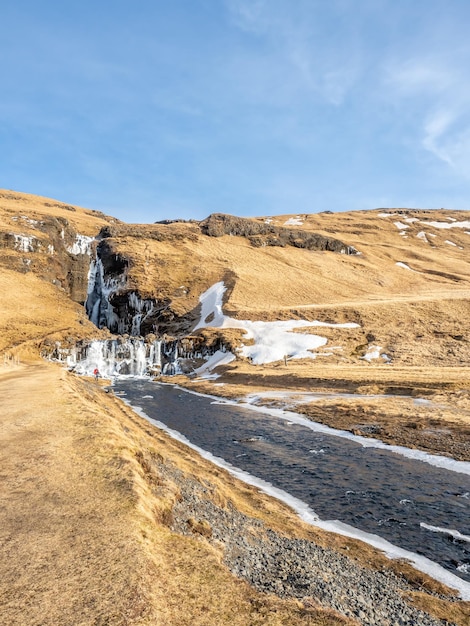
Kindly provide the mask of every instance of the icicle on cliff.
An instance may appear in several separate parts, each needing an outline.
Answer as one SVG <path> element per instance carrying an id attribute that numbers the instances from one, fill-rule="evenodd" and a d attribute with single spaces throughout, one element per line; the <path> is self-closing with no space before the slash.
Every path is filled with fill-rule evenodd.
<path id="1" fill-rule="evenodd" d="M 195 323 L 196 315 L 192 314 L 178 316 L 171 308 L 171 299 L 142 298 L 137 289 L 129 284 L 128 275 L 129 261 L 113 250 L 108 240 L 104 237 L 98 244 L 96 248 L 96 257 L 91 261 L 88 277 L 88 291 L 85 305 L 88 318 L 99 328 L 107 328 L 114 334 L 122 335 L 127 334 L 134 337 L 143 337 L 151 333 L 159 335 L 181 336 L 188 333 Z"/>
<path id="2" fill-rule="evenodd" d="M 220 339 L 208 347 L 202 338 L 196 336 L 179 339 L 165 340 L 159 339 L 152 335 L 148 335 L 145 339 L 125 336 L 102 340 L 84 341 L 70 347 L 64 347 L 58 341 L 43 345 L 41 353 L 44 358 L 63 363 L 69 368 L 82 375 L 92 376 L 96 368 L 102 377 L 127 376 L 139 377 L 159 374 L 172 375 L 194 371 L 194 361 L 200 362 L 209 358 L 216 352 L 225 352 L 226 348 Z"/>
<path id="3" fill-rule="evenodd" d="M 96 368 L 102 377 L 109 378 L 117 376 L 125 376 L 142 377 L 151 374 L 159 374 L 162 366 L 161 351 L 162 341 L 154 341 L 148 343 L 141 339 L 128 338 L 124 339 L 117 339 L 93 341 L 88 345 L 73 349 L 65 358 L 67 365 L 79 374 L 92 376 Z"/>

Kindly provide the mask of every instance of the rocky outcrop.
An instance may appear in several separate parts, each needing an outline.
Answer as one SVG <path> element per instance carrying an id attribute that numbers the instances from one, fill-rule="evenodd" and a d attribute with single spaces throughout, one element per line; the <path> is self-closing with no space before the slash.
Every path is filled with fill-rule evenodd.
<path id="1" fill-rule="evenodd" d="M 116 239 L 126 237 L 141 239 L 143 238 L 158 241 L 175 242 L 187 240 L 196 240 L 199 234 L 199 230 L 195 222 L 186 222 L 182 220 L 169 220 L 155 224 L 141 225 L 116 223 L 107 225 L 101 229 L 97 239 L 104 239 L 111 238 Z"/>
<path id="2" fill-rule="evenodd" d="M 78 233 L 72 224 L 64 217 L 45 217 L 39 220 L 33 219 L 23 215 L 16 215 L 11 218 L 13 228 L 9 231 L 0 232 L 0 245 L 5 251 L 0 258 L 0 262 L 10 268 L 23 273 L 35 271 L 38 275 L 64 289 L 73 301 L 84 304 L 87 294 L 88 273 L 93 247 L 94 238 Z"/>
<path id="3" fill-rule="evenodd" d="M 213 214 L 200 223 L 201 232 L 207 236 L 218 237 L 225 235 L 240 236 L 248 239 L 254 247 L 273 246 L 283 247 L 290 246 L 309 250 L 328 251 L 344 254 L 357 254 L 357 250 L 337 239 L 298 229 L 292 229 L 280 227 L 250 219 L 236 217 L 224 214 Z"/>

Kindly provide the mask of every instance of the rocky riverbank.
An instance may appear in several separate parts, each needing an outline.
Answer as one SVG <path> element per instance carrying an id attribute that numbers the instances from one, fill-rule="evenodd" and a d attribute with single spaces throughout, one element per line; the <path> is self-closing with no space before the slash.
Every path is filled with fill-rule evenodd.
<path id="1" fill-rule="evenodd" d="M 218 547 L 223 546 L 225 563 L 234 574 L 245 579 L 259 591 L 273 593 L 283 598 L 297 598 L 308 606 L 309 602 L 318 603 L 362 624 L 382 626 L 403 626 L 407 625 L 436 626 L 452 622 L 434 618 L 413 606 L 405 600 L 406 594 L 416 590 L 411 584 L 390 570 L 374 571 L 331 549 L 321 547 L 306 539 L 289 538 L 268 528 L 260 521 L 239 512 L 232 506 L 221 508 L 206 497 L 210 489 L 199 482 L 184 476 L 177 469 L 166 466 L 163 470 L 167 477 L 179 484 L 181 496 L 173 508 L 172 530 L 187 535 L 198 535 Z"/>

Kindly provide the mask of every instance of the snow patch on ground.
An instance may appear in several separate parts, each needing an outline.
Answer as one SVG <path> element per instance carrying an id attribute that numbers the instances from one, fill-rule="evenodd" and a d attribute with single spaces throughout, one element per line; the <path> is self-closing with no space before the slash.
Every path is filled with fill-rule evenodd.
<path id="1" fill-rule="evenodd" d="M 316 358 L 312 351 L 326 344 L 328 339 L 317 335 L 291 332 L 296 329 L 311 327 L 358 328 L 358 323 L 333 324 L 316 321 L 293 320 L 269 322 L 234 319 L 224 315 L 222 309 L 222 301 L 226 288 L 223 282 L 218 282 L 200 296 L 201 310 L 201 318 L 194 330 L 207 327 L 228 328 L 239 328 L 245 332 L 244 339 L 251 340 L 249 345 L 243 345 L 240 352 L 244 356 L 251 359 L 254 364 L 262 364 L 281 360 L 285 358 Z"/>
<path id="2" fill-rule="evenodd" d="M 419 219 L 415 217 L 408 217 L 407 219 L 406 217 L 404 221 L 408 223 L 413 223 L 419 221 Z"/>
<path id="3" fill-rule="evenodd" d="M 286 390 L 280 391 L 272 390 L 270 391 L 258 392 L 246 395 L 242 401 L 244 403 L 256 406 L 263 406 L 263 402 L 268 401 L 275 401 L 279 403 L 276 408 L 281 408 L 280 404 L 282 401 L 282 408 L 287 410 L 299 404 L 303 404 L 328 400 L 334 400 L 338 399 L 355 401 L 359 399 L 364 399 L 369 400 L 374 399 L 388 399 L 396 397 L 389 394 L 377 394 L 339 393 L 292 391 Z"/>
<path id="4" fill-rule="evenodd" d="M 379 212 L 378 217 L 383 218 L 393 217 L 397 215 L 398 214 L 391 213 L 387 213 L 383 212 L 385 213 L 380 213 Z"/>
<path id="5" fill-rule="evenodd" d="M 212 373 L 212 370 L 218 366 L 225 365 L 231 362 L 236 358 L 234 354 L 228 351 L 224 352 L 219 350 L 211 356 L 208 359 L 203 365 L 195 370 L 195 373 L 199 375 L 201 378 L 208 379 L 214 379 L 219 378 L 219 375 L 215 373 Z"/>
<path id="6" fill-rule="evenodd" d="M 427 243 L 429 243 L 428 239 L 427 238 L 426 233 L 423 231 L 421 231 L 416 235 L 418 239 L 422 240 Z"/>
<path id="7" fill-rule="evenodd" d="M 33 252 L 34 250 L 33 245 L 33 241 L 37 239 L 35 237 L 12 233 L 14 237 L 15 241 L 14 245 L 15 249 L 21 252 Z"/>
<path id="8" fill-rule="evenodd" d="M 382 349 L 382 347 L 374 345 L 370 345 L 366 353 L 361 359 L 371 362 L 371 360 L 380 358 Z"/>
<path id="9" fill-rule="evenodd" d="M 295 218 L 290 218 L 283 224 L 286 226 L 299 226 L 303 225 L 303 221 L 300 218 L 300 216 L 296 216 Z"/>
<path id="10" fill-rule="evenodd" d="M 403 224 L 402 222 L 398 221 L 393 223 L 395 224 L 394 225 L 401 231 L 405 230 L 409 228 L 409 225 L 407 224 Z"/>
<path id="11" fill-rule="evenodd" d="M 30 225 L 31 227 L 36 228 L 40 223 L 43 224 L 43 222 L 39 222 L 39 221 L 28 217 L 23 215 L 19 216 L 14 216 L 11 218 L 13 221 L 17 221 L 20 219 Z"/>
<path id="12" fill-rule="evenodd" d="M 400 267 L 410 271 L 415 271 L 406 264 L 402 262 L 396 262 L 396 265 Z"/>
<path id="13" fill-rule="evenodd" d="M 451 245 L 457 247 L 457 246 L 458 245 L 453 242 L 449 240 L 445 240 L 445 242 L 446 244 Z"/>
<path id="14" fill-rule="evenodd" d="M 457 221 L 449 223 L 450 222 L 440 222 L 422 221 L 421 223 L 428 225 L 426 226 L 431 226 L 438 229 L 464 228 L 470 228 L 470 221 Z"/>

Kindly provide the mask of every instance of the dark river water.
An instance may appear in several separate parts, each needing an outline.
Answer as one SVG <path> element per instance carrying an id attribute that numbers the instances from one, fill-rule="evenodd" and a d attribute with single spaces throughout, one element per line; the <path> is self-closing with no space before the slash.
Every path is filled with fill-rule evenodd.
<path id="1" fill-rule="evenodd" d="M 176 387 L 139 380 L 119 380 L 114 387 L 116 392 L 125 392 L 125 399 L 142 410 L 150 417 L 181 433 L 194 444 L 307 503 L 321 519 L 341 521 L 364 531 L 378 535 L 397 546 L 427 557 L 466 581 L 470 581 L 470 479 L 468 475 L 446 470 L 381 449 L 363 447 L 354 441 L 313 431 L 306 426 L 286 421 L 275 416 L 228 404 L 216 403 L 210 398 L 189 393 Z"/>

